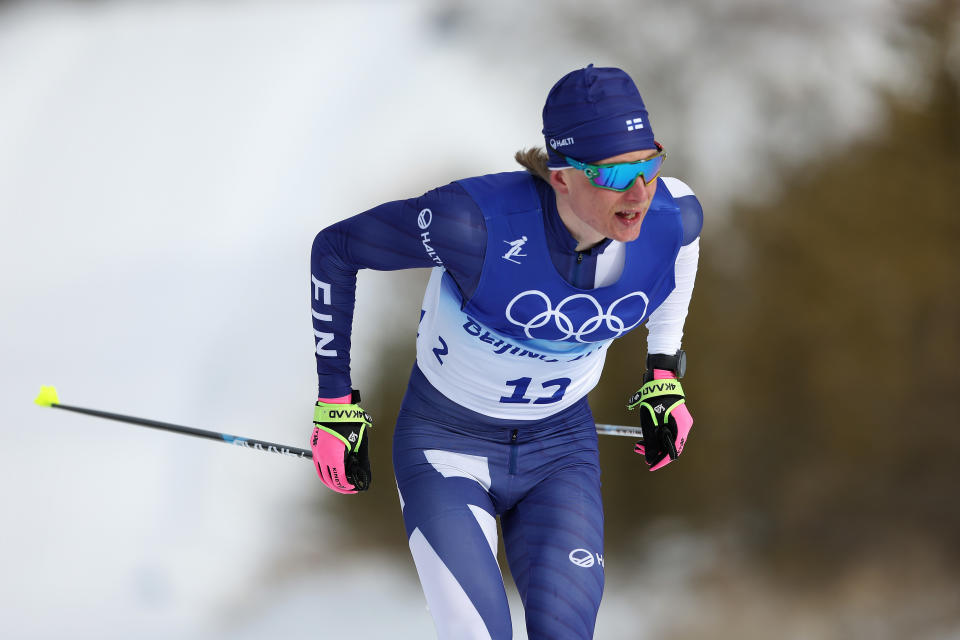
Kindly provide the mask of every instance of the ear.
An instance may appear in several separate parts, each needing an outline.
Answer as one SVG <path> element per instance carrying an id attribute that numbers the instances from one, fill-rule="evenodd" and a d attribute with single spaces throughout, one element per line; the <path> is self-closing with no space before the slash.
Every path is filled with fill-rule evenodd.
<path id="1" fill-rule="evenodd" d="M 550 184 L 557 193 L 564 195 L 568 195 L 570 190 L 569 184 L 567 180 L 568 174 L 568 170 L 549 170 L 550 178 Z"/>

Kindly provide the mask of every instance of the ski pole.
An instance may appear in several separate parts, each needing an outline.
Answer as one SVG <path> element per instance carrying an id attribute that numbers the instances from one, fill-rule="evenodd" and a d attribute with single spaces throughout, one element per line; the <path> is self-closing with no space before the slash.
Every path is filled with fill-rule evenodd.
<path id="1" fill-rule="evenodd" d="M 35 400 L 36 405 L 66 410 L 97 417 L 188 435 L 205 438 L 239 446 L 245 448 L 312 460 L 312 451 L 281 444 L 223 433 L 108 412 L 62 404 L 60 402 L 55 388 L 51 386 L 42 386 L 39 394 Z"/>
<path id="2" fill-rule="evenodd" d="M 643 437 L 642 431 L 639 426 L 630 426 L 607 424 L 596 424 L 596 429 L 599 435 L 621 436 L 637 438 L 642 441 Z"/>
<path id="3" fill-rule="evenodd" d="M 83 414 L 171 432 L 205 438 L 256 450 L 312 460 L 312 451 L 295 447 L 266 441 L 153 420 L 64 404 L 60 403 L 55 386 L 42 386 L 39 394 L 34 402 L 41 406 L 66 410 Z M 642 439 L 642 432 L 639 427 L 605 424 L 596 424 L 598 434 L 604 435 L 632 437 Z"/>

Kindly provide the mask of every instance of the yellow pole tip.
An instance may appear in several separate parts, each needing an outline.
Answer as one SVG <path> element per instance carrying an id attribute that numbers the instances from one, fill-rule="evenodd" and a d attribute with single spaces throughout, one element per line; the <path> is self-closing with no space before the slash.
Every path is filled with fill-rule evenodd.
<path id="1" fill-rule="evenodd" d="M 59 404 L 59 399 L 55 387 L 51 386 L 41 386 L 40 392 L 34 401 L 38 405 L 48 407 L 50 407 L 54 404 Z"/>

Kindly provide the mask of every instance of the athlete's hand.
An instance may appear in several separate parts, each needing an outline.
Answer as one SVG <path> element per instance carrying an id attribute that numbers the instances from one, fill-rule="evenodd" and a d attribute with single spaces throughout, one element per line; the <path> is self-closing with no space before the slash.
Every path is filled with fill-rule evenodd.
<path id="1" fill-rule="evenodd" d="M 686 406 L 684 392 L 679 382 L 672 372 L 659 369 L 654 369 L 654 378 L 643 385 L 628 401 L 628 410 L 639 409 L 643 441 L 635 444 L 635 452 L 644 456 L 651 471 L 658 470 L 677 458 L 682 452 L 692 426 L 693 420 Z"/>
<path id="2" fill-rule="evenodd" d="M 372 426 L 372 419 L 359 405 L 360 400 L 359 391 L 353 390 L 348 403 L 345 397 L 342 403 L 317 401 L 314 414 L 314 428 L 311 443 L 314 462 L 320 479 L 327 487 L 339 493 L 352 494 L 367 490 L 370 484 L 371 476 L 368 448 L 368 431 Z"/>

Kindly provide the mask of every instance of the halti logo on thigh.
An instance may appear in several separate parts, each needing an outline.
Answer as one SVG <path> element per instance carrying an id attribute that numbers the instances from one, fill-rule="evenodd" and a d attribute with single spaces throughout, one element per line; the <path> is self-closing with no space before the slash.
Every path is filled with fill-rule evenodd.
<path id="1" fill-rule="evenodd" d="M 569 559 L 574 565 L 585 568 L 589 568 L 593 566 L 595 562 L 593 554 L 588 550 L 582 548 L 578 548 L 571 551 L 569 555 Z"/>

